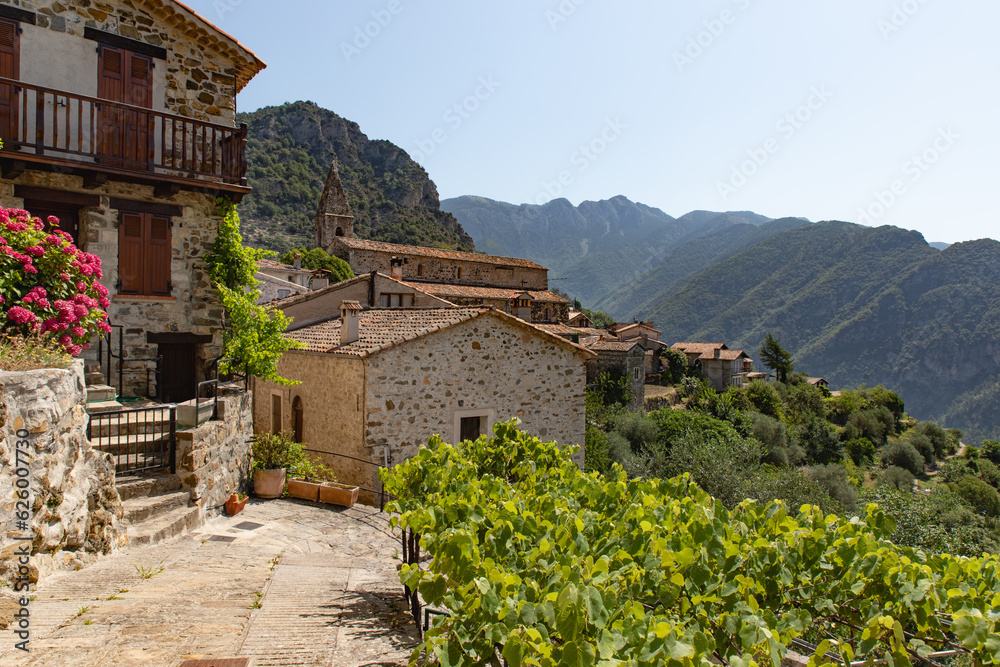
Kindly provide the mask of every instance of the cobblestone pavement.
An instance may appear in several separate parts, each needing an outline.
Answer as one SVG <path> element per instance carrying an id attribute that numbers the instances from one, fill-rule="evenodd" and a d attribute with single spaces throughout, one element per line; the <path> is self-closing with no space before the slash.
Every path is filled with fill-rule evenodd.
<path id="1" fill-rule="evenodd" d="M 130 665 L 174 667 L 183 660 L 252 656 L 251 665 L 327 665 L 340 667 L 405 665 L 417 633 L 407 610 L 395 569 L 400 544 L 389 532 L 387 515 L 360 505 L 348 510 L 284 500 L 254 501 L 238 516 L 216 519 L 192 534 L 155 546 L 125 550 L 81 571 L 53 576 L 42 582 L 31 605 L 31 654 L 13 649 L 14 639 L 9 630 L 1 632 L 0 663 L 3 667 Z"/>

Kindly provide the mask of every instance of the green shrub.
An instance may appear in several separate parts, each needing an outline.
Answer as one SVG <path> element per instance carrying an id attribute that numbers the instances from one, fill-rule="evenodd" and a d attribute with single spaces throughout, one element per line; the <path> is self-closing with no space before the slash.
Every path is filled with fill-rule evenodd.
<path id="1" fill-rule="evenodd" d="M 934 460 L 939 460 L 944 458 L 953 452 L 952 440 L 945 429 L 933 422 L 921 422 L 913 429 L 927 438 L 931 444 L 933 449 Z"/>
<path id="2" fill-rule="evenodd" d="M 301 255 L 301 265 L 304 269 L 313 270 L 324 269 L 331 272 L 330 284 L 334 284 L 354 277 L 353 272 L 347 262 L 337 257 L 331 255 L 321 248 L 315 248 L 308 250 L 304 248 L 298 248 L 287 252 L 280 257 L 280 261 L 287 264 L 293 264 L 295 254 Z"/>
<path id="3" fill-rule="evenodd" d="M 960 458 L 945 460 L 940 468 L 939 474 L 939 478 L 946 483 L 953 483 L 958 482 L 961 478 L 974 472 L 973 464 L 980 462 L 978 461 L 970 462 L 969 460 Z"/>
<path id="4" fill-rule="evenodd" d="M 926 463 L 930 464 L 934 463 L 937 459 L 934 446 L 930 438 L 921 432 L 915 431 L 910 431 L 902 436 L 902 439 L 912 445 L 923 458 Z"/>
<path id="5" fill-rule="evenodd" d="M 903 440 L 896 440 L 883 447 L 881 454 L 882 463 L 884 467 L 896 466 L 907 470 L 914 475 L 919 475 L 923 473 L 925 464 L 922 456 L 916 450 L 911 443 Z"/>
<path id="6" fill-rule="evenodd" d="M 978 473 L 978 477 L 991 486 L 997 489 L 1000 484 L 1000 467 L 988 459 L 982 458 L 976 461 L 976 468 Z"/>
<path id="7" fill-rule="evenodd" d="M 912 492 L 915 479 L 913 474 L 909 471 L 903 468 L 896 466 L 891 466 L 882 472 L 879 477 L 878 482 L 879 486 L 886 485 L 905 492 Z"/>
<path id="8" fill-rule="evenodd" d="M 611 467 L 611 459 L 606 434 L 595 425 L 587 422 L 585 434 L 585 472 L 599 472 L 603 474 L 607 473 Z"/>
<path id="9" fill-rule="evenodd" d="M 813 417 L 797 428 L 798 440 L 803 446 L 806 459 L 810 462 L 816 464 L 834 463 L 843 459 L 843 447 L 840 442 L 839 435 L 834 427 L 826 421 L 818 417 Z"/>
<path id="10" fill-rule="evenodd" d="M 847 441 L 860 437 L 864 437 L 879 445 L 884 445 L 889 434 L 893 432 L 894 426 L 894 420 L 892 414 L 884 407 L 878 407 L 857 412 L 850 415 L 845 429 L 844 436 Z"/>
<path id="11" fill-rule="evenodd" d="M 767 453 L 764 458 L 765 462 L 782 467 L 787 466 L 794 461 L 790 461 L 787 432 L 784 424 L 775 418 L 759 413 L 750 413 L 751 421 L 751 435 L 763 445 Z"/>
<path id="12" fill-rule="evenodd" d="M 966 476 L 953 485 L 955 493 L 967 501 L 978 511 L 989 517 L 1000 517 L 1000 493 L 994 488 L 979 478 L 971 476 Z"/>
<path id="13" fill-rule="evenodd" d="M 630 380 L 621 369 L 613 368 L 600 374 L 594 384 L 593 389 L 601 399 L 602 403 L 606 406 L 615 405 L 628 406 L 633 402 L 634 396 Z"/>
<path id="14" fill-rule="evenodd" d="M 855 511 L 857 501 L 858 491 L 850 482 L 847 469 L 841 464 L 832 463 L 825 465 L 815 466 L 805 469 L 807 477 L 824 489 L 828 494 L 848 511 Z"/>
<path id="15" fill-rule="evenodd" d="M 753 382 L 744 390 L 747 397 L 755 410 L 762 414 L 775 419 L 782 419 L 783 413 L 781 396 L 773 383 L 766 382 Z"/>
<path id="16" fill-rule="evenodd" d="M 635 411 L 617 415 L 611 418 L 608 423 L 608 430 L 621 435 L 628 441 L 633 452 L 649 450 L 660 438 L 659 426 L 655 420 L 649 417 L 643 411 Z"/>
<path id="17" fill-rule="evenodd" d="M 967 455 L 971 454 L 971 450 L 975 450 L 980 456 L 989 460 L 996 464 L 1000 465 L 1000 443 L 993 440 L 983 440 L 981 447 L 977 451 L 975 447 L 969 447 L 965 450 Z"/>
<path id="18" fill-rule="evenodd" d="M 859 466 L 867 465 L 873 462 L 877 451 L 875 445 L 868 438 L 855 438 L 846 443 L 844 447 L 850 457 L 855 464 Z"/>

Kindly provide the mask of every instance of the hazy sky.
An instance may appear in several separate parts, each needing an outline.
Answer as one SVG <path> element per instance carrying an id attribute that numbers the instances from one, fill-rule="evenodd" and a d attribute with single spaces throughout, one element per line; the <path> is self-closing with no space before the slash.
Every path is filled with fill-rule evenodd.
<path id="1" fill-rule="evenodd" d="M 239 97 L 241 110 L 309 99 L 357 123 L 370 138 L 394 141 L 426 168 L 444 198 L 468 194 L 517 203 L 540 203 L 561 195 L 576 203 L 622 195 L 677 215 L 693 210 L 750 210 L 773 217 L 792 216 L 894 225 L 922 231 L 929 242 L 996 237 L 1000 136 L 1000 4 L 994 0 L 690 0 L 510 0 L 490 3 L 465 0 L 285 0 L 276 12 L 274 0 L 188 0 L 192 6 L 254 50 L 269 66 Z"/>

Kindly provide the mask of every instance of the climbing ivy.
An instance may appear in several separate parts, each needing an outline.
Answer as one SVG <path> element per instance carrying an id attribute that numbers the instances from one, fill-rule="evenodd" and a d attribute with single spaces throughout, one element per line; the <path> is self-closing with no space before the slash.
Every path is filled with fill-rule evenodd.
<path id="1" fill-rule="evenodd" d="M 629 479 L 617 466 L 610 477 L 583 473 L 570 459 L 571 450 L 529 437 L 511 424 L 497 424 L 494 435 L 454 447 L 435 437 L 413 458 L 382 475 L 387 490 L 399 498 L 386 509 L 399 514 L 392 523 L 419 533 L 423 550 L 433 558 L 421 567 L 404 564 L 399 577 L 430 605 L 450 612 L 437 620 L 411 658 L 411 665 L 427 658 L 446 667 L 478 665 L 608 667 L 628 665 L 708 666 L 714 661 L 734 667 L 768 663 L 778 667 L 791 640 L 805 635 L 820 645 L 811 666 L 886 658 L 889 665 L 909 665 L 942 648 L 972 654 L 977 665 L 1000 662 L 1000 562 L 997 557 L 965 558 L 929 554 L 888 542 L 894 522 L 873 504 L 858 518 L 842 519 L 807 505 L 793 513 L 782 503 L 744 503 L 731 513 L 683 476 L 671 480 Z"/>
<path id="2" fill-rule="evenodd" d="M 227 199 L 218 199 L 223 218 L 212 251 L 206 255 L 210 276 L 218 291 L 229 318 L 229 325 L 224 332 L 225 355 L 237 361 L 221 365 L 222 372 L 241 369 L 256 377 L 288 385 L 297 383 L 280 377 L 276 366 L 285 351 L 302 347 L 299 343 L 285 336 L 284 332 L 292 321 L 279 310 L 267 308 L 257 304 L 260 294 L 255 276 L 257 260 L 274 255 L 271 251 L 253 249 L 243 245 L 239 217 L 234 204 Z"/>

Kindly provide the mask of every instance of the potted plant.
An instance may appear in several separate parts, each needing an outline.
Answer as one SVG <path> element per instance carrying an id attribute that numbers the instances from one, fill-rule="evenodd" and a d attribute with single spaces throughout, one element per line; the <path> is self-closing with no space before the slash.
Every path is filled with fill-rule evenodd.
<path id="1" fill-rule="evenodd" d="M 277 434 L 266 434 L 255 436 L 252 445 L 252 470 L 255 495 L 262 498 L 271 499 L 280 497 L 285 492 L 286 474 L 287 469 L 292 467 L 304 457 L 302 444 L 294 442 L 291 432 L 282 432 Z"/>
<path id="2" fill-rule="evenodd" d="M 313 459 L 303 456 L 301 460 L 295 462 L 288 471 L 288 477 L 287 488 L 289 496 L 312 501 L 318 501 L 322 481 L 336 481 L 334 474 L 329 468 Z"/>
<path id="3" fill-rule="evenodd" d="M 227 515 L 234 516 L 240 513 L 245 507 L 250 497 L 244 494 L 233 493 L 225 503 L 225 508 Z"/>

